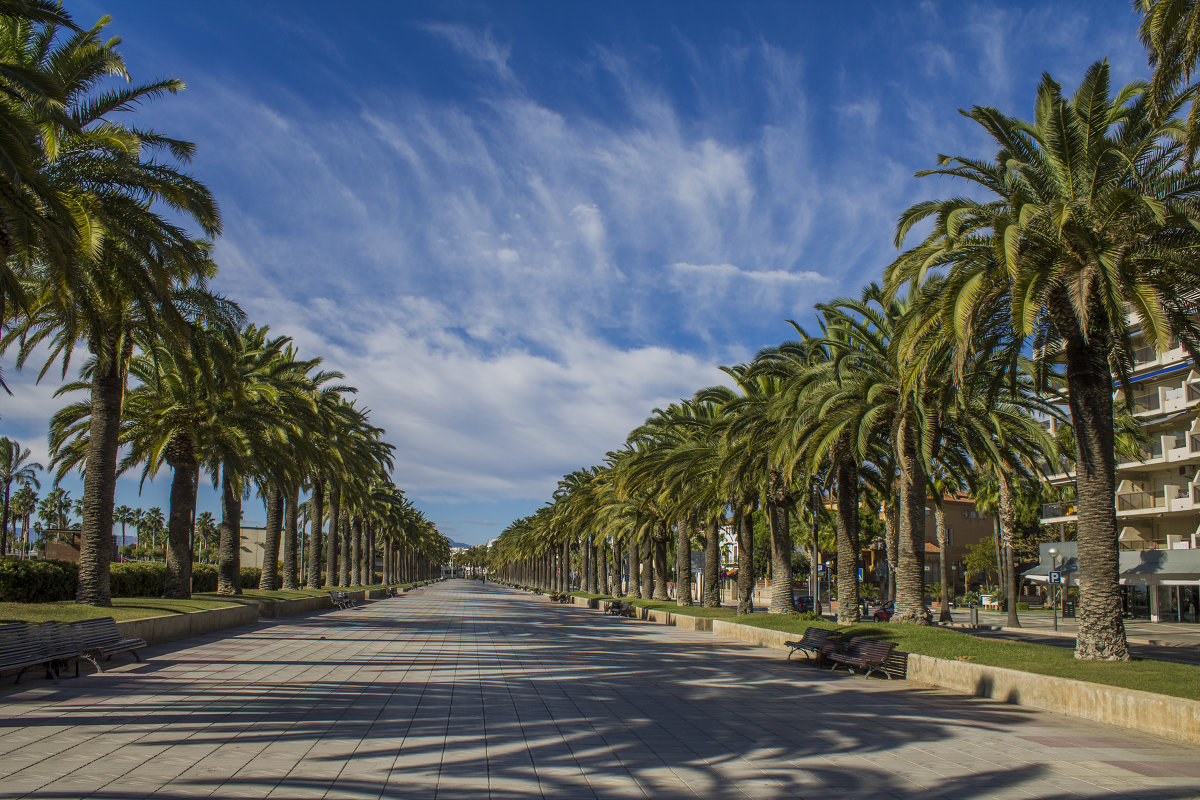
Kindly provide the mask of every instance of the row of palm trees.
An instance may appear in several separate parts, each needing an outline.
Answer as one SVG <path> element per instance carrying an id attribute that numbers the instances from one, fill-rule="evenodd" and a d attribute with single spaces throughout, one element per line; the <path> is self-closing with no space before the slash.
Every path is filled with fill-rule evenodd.
<path id="1" fill-rule="evenodd" d="M 985 481 L 994 486 L 1007 567 L 1010 622 L 1016 622 L 1016 572 L 1011 566 L 1016 486 L 1068 468 L 1076 472 L 1081 603 L 1076 657 L 1087 659 L 1128 659 L 1118 578 L 1114 441 L 1114 376 L 1126 402 L 1135 333 L 1162 350 L 1174 335 L 1200 360 L 1200 273 L 1194 255 L 1200 245 L 1200 180 L 1190 165 L 1196 142 L 1194 87 L 1185 85 L 1200 48 L 1200 14 L 1194 2 L 1138 0 L 1146 21 L 1142 31 L 1159 69 L 1151 86 L 1138 82 L 1112 90 L 1108 62 L 1092 64 L 1072 96 L 1047 75 L 1039 85 L 1031 121 L 984 106 L 965 112 L 996 143 L 992 160 L 946 156 L 918 175 L 941 175 L 970 185 L 962 196 L 918 203 L 901 214 L 894 238 L 900 254 L 861 295 L 816 306 L 817 328 L 725 371 L 733 385 L 709 388 L 653 414 L 603 465 L 567 474 L 550 504 L 507 528 L 494 547 L 493 566 L 509 579 L 563 588 L 575 546 L 586 590 L 617 593 L 618 564 L 627 552 L 631 595 L 666 599 L 668 543 L 675 539 L 677 586 L 689 587 L 692 540 L 701 539 L 706 552 L 705 605 L 717 605 L 718 527 L 728 516 L 739 539 L 741 612 L 749 611 L 751 511 L 765 510 L 772 550 L 771 613 L 793 612 L 790 526 L 810 495 L 818 506 L 823 491 L 836 500 L 839 622 L 856 622 L 859 514 L 882 512 L 897 622 L 929 624 L 924 604 L 925 509 L 954 488 L 981 493 Z M 1072 451 L 1057 448 L 1039 421 L 1054 415 L 1070 422 Z M 681 588 L 677 603 L 691 604 L 690 592 Z"/>
<path id="2" fill-rule="evenodd" d="M 446 542 L 390 481 L 392 450 L 336 372 L 319 369 L 320 359 L 302 360 L 290 340 L 248 323 L 238 305 L 208 288 L 217 268 L 210 254 L 222 223 L 211 191 L 184 170 L 195 149 L 191 143 L 130 122 L 138 105 L 185 88 L 179 79 L 132 85 L 115 38 L 104 38 L 107 16 L 90 29 L 79 28 L 61 8 L 48 0 L 0 0 L 0 324 L 7 324 L 0 347 L 16 349 L 18 367 L 42 358 L 39 378 L 57 366 L 65 377 L 78 348 L 87 349 L 78 381 L 66 383 L 58 393 L 84 395 L 52 417 L 50 439 L 57 475 L 80 468 L 84 482 L 78 603 L 109 606 L 109 551 L 113 527 L 116 476 L 139 466 L 144 481 L 170 467 L 172 478 L 167 540 L 168 597 L 185 597 L 189 594 L 192 532 L 200 474 L 207 474 L 223 496 L 218 565 L 220 592 L 238 594 L 241 505 L 251 485 L 257 487 L 267 506 L 267 549 L 262 588 L 298 587 L 296 519 L 299 494 L 307 486 L 314 496 L 310 564 L 324 555 L 326 585 L 373 582 L 376 551 L 384 549 L 385 579 L 394 580 L 439 558 Z M 309 569 L 309 586 L 320 586 L 319 570 Z M 327 498 L 329 531 L 322 542 Z"/>

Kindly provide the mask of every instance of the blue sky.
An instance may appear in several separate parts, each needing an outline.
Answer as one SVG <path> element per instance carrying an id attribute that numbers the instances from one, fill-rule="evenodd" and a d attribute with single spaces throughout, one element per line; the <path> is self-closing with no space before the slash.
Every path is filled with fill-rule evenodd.
<path id="1" fill-rule="evenodd" d="M 1129 0 L 1038 3 L 369 2 L 352 7 L 313 2 L 66 2 L 80 24 L 109 13 L 135 80 L 180 76 L 190 88 L 140 111 L 139 121 L 198 143 L 193 171 L 214 189 L 225 219 L 216 287 L 239 301 L 254 321 L 295 338 L 304 352 L 345 373 L 397 449 L 396 480 L 450 538 L 483 543 L 546 501 L 562 473 L 597 462 L 656 407 L 722 380 L 716 365 L 735 363 L 789 336 L 786 319 L 809 320 L 813 303 L 856 292 L 893 257 L 892 225 L 907 204 L 951 192 L 950 185 L 911 177 L 943 152 L 987 157 L 986 141 L 956 109 L 978 104 L 1028 116 L 1042 70 L 1072 89 L 1089 63 L 1108 56 L 1118 82 L 1146 75 Z M 17 372 L 3 361 L 15 397 L 0 400 L 0 430 L 44 455 L 55 381 Z M 133 475 L 120 481 L 118 503 L 167 507 L 167 480 L 142 489 Z M 219 512 L 216 494 L 204 487 L 201 508 Z M 248 502 L 246 522 L 261 521 L 262 509 Z M 79 496 L 74 476 L 63 485 Z"/>

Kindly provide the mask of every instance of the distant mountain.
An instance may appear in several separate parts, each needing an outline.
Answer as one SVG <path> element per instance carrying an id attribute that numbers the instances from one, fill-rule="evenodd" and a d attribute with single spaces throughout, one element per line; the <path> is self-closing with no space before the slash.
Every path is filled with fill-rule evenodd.
<path id="1" fill-rule="evenodd" d="M 475 546 L 475 545 L 459 542 L 449 538 L 449 546 L 452 548 L 470 548 Z"/>

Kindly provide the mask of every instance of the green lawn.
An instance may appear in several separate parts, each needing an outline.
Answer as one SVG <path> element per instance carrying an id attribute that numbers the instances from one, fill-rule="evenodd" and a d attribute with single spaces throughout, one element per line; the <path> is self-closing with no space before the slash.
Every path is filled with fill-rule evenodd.
<path id="1" fill-rule="evenodd" d="M 230 607 L 238 604 L 230 599 L 199 595 L 189 600 L 181 600 L 157 598 L 113 598 L 111 609 L 76 604 L 73 600 L 48 603 L 0 603 L 0 622 L 26 622 L 35 623 L 52 621 L 65 622 L 111 616 L 118 620 L 130 620 L 165 615 Z"/>
<path id="2" fill-rule="evenodd" d="M 1096 662 L 1075 660 L 1072 648 L 980 638 L 945 628 L 882 623 L 864 623 L 843 627 L 831 621 L 812 621 L 797 614 L 779 615 L 760 613 L 738 616 L 732 608 L 709 609 L 698 606 L 680 607 L 673 602 L 621 598 L 636 606 L 668 611 L 674 614 L 725 619 L 741 624 L 794 633 L 799 637 L 810 626 L 840 631 L 845 635 L 883 639 L 896 642 L 898 650 L 951 660 L 960 660 L 980 664 L 1133 689 L 1200 701 L 1200 666 L 1145 659 L 1122 662 Z"/>
<path id="3" fill-rule="evenodd" d="M 258 601 L 276 601 L 328 595 L 327 589 L 313 589 L 264 591 L 249 588 L 240 595 L 228 597 L 212 593 L 197 593 L 189 600 L 154 598 L 113 598 L 111 609 L 80 605 L 72 601 L 45 603 L 0 603 L 0 622 L 66 622 L 110 616 L 119 621 L 230 607 Z M 381 588 L 383 583 L 366 587 L 345 587 L 341 590 L 356 591 Z M 400 584 L 405 589 L 411 588 L 411 584 Z"/>

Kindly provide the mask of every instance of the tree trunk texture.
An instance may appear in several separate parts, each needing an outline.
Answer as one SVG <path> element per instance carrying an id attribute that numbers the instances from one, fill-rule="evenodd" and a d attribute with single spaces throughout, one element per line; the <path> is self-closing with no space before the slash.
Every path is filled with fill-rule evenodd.
<path id="1" fill-rule="evenodd" d="M 1015 566 L 1014 539 L 1016 524 L 1013 491 L 1010 476 L 1002 470 L 999 473 L 999 494 L 998 515 L 1000 520 L 1001 534 L 1007 583 L 1005 588 L 1007 616 L 1006 625 L 1010 627 L 1020 627 L 1017 609 L 1019 589 L 1019 581 Z"/>
<path id="2" fill-rule="evenodd" d="M 341 489 L 336 483 L 331 482 L 329 486 L 329 530 L 326 538 L 325 559 L 325 586 L 330 587 L 338 585 L 337 562 L 340 539 L 341 507 Z"/>
<path id="3" fill-rule="evenodd" d="M 307 587 L 313 589 L 319 589 L 322 585 L 320 570 L 322 551 L 322 532 L 324 521 L 324 482 L 315 476 L 312 480 L 310 535 L 307 565 Z"/>
<path id="4" fill-rule="evenodd" d="M 364 585 L 362 565 L 363 551 L 362 543 L 363 535 L 363 521 L 361 516 L 356 514 L 351 521 L 351 535 L 352 551 L 350 585 Z"/>
<path id="5" fill-rule="evenodd" d="M 943 499 L 940 495 L 935 493 L 932 498 L 934 509 L 936 538 L 939 550 L 939 580 L 941 584 L 940 608 L 938 622 L 953 622 L 949 604 L 953 594 L 953 587 L 950 582 L 948 551 L 949 546 Z"/>
<path id="6" fill-rule="evenodd" d="M 258 589 L 272 591 L 279 588 L 279 569 L 278 564 L 283 525 L 283 511 L 284 501 L 282 491 L 273 487 L 268 489 L 266 503 L 266 516 L 264 542 L 263 564 Z"/>
<path id="7" fill-rule="evenodd" d="M 836 536 L 838 556 L 837 587 L 838 608 L 837 617 L 839 624 L 850 625 L 860 621 L 858 568 L 859 564 L 859 479 L 857 466 L 851 457 L 842 457 L 837 463 L 837 501 L 838 515 Z"/>
<path id="8" fill-rule="evenodd" d="M 707 608 L 721 608 L 720 577 L 721 557 L 720 534 L 720 527 L 721 517 L 714 515 L 708 520 L 705 531 L 705 538 L 702 605 Z"/>
<path id="9" fill-rule="evenodd" d="M 768 614 L 795 613 L 796 609 L 792 586 L 792 545 L 790 531 L 789 511 L 794 503 L 794 497 L 778 471 L 771 471 L 768 476 L 767 507 L 768 523 L 772 541 L 772 580 L 771 597 Z"/>
<path id="10" fill-rule="evenodd" d="M 283 557 L 282 588 L 286 590 L 296 590 L 300 588 L 298 568 L 299 538 L 298 510 L 299 492 L 299 485 L 294 485 L 289 488 L 285 506 L 285 525 L 283 543 Z"/>
<path id="11" fill-rule="evenodd" d="M 177 599 L 191 598 L 192 557 L 191 534 L 195 508 L 198 468 L 191 436 L 185 432 L 174 436 L 166 449 L 165 458 L 173 473 L 170 496 L 166 561 L 166 574 L 165 597 Z"/>
<path id="12" fill-rule="evenodd" d="M 738 540 L 738 575 L 737 579 L 738 595 L 737 615 L 741 615 L 753 613 L 753 593 L 756 582 L 754 573 L 753 550 L 753 527 L 752 512 L 745 510 L 736 510 L 734 523 Z"/>
<path id="13" fill-rule="evenodd" d="M 667 585 L 670 579 L 667 567 L 667 546 L 670 536 L 667 522 L 663 519 L 656 528 L 653 543 L 654 590 L 653 600 L 670 600 Z"/>
<path id="14" fill-rule="evenodd" d="M 103 607 L 111 606 L 110 570 L 113 541 L 113 516 L 120 423 L 126 379 L 125 360 L 116 353 L 114 345 L 109 351 L 108 364 L 98 363 L 92 378 L 89 436 L 83 480 L 84 486 L 83 509 L 80 537 L 80 558 L 76 597 L 77 603 Z"/>
<path id="15" fill-rule="evenodd" d="M 602 535 L 599 539 L 598 546 L 598 594 L 605 595 L 610 594 L 610 565 L 608 539 L 606 535 Z"/>
<path id="16" fill-rule="evenodd" d="M 238 595 L 242 593 L 240 574 L 240 532 L 242 501 L 242 492 L 239 477 L 230 473 L 230 466 L 227 460 L 222 467 L 222 520 L 220 526 L 218 553 L 218 593 L 228 595 Z"/>
<path id="17" fill-rule="evenodd" d="M 340 526 L 341 540 L 339 551 L 339 578 L 341 586 L 350 586 L 352 570 L 352 539 L 350 514 L 348 509 L 343 509 Z"/>
<path id="18" fill-rule="evenodd" d="M 643 541 L 639 580 L 640 592 L 638 597 L 651 600 L 653 592 L 652 578 L 653 574 L 653 537 L 648 531 Z"/>
<path id="19" fill-rule="evenodd" d="M 630 534 L 628 545 L 628 573 L 626 581 L 625 595 L 641 599 L 641 584 L 639 571 L 640 563 L 640 545 L 636 538 L 636 530 Z"/>
<path id="20" fill-rule="evenodd" d="M 932 616 L 923 604 L 924 588 L 924 558 L 926 490 L 928 479 L 918 453 L 917 431 L 911 421 L 905 421 L 900 430 L 897 452 L 901 465 L 901 480 L 898 560 L 896 574 L 897 589 L 893 622 L 929 625 Z"/>
<path id="21" fill-rule="evenodd" d="M 693 606 L 693 601 L 691 588 L 693 581 L 691 562 L 691 519 L 689 515 L 682 514 L 677 518 L 676 555 L 676 604 L 682 606 Z"/>
<path id="22" fill-rule="evenodd" d="M 893 498 L 884 504 L 885 546 L 885 553 L 887 568 L 887 589 L 885 599 L 889 601 L 894 601 L 896 597 L 896 571 L 898 562 L 899 542 L 899 507 Z"/>
<path id="23" fill-rule="evenodd" d="M 1077 538 L 1080 600 L 1076 658 L 1091 660 L 1128 660 L 1129 653 L 1123 621 L 1122 595 L 1119 583 L 1119 550 L 1115 503 L 1115 461 L 1112 394 L 1113 386 L 1108 357 L 1111 346 L 1111 332 L 1102 313 L 1093 313 L 1091 335 L 1085 339 L 1067 300 L 1064 296 L 1052 299 L 1050 311 L 1060 331 L 1064 331 L 1068 398 L 1076 445 L 1078 523 Z"/>

